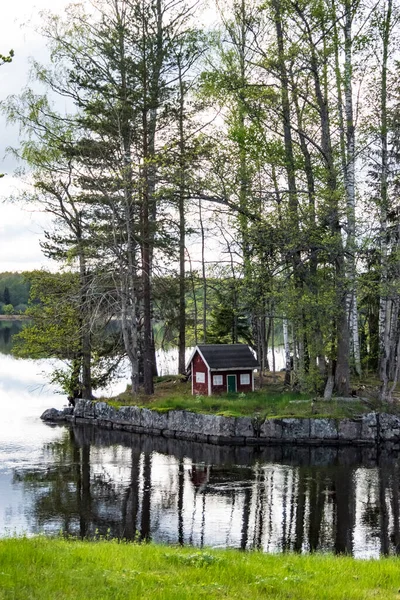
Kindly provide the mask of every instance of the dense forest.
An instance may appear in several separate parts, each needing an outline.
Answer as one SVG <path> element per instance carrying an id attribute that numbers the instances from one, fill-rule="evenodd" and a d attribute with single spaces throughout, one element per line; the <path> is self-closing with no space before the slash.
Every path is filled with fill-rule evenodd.
<path id="1" fill-rule="evenodd" d="M 11 315 L 24 313 L 27 307 L 29 296 L 29 290 L 30 286 L 28 281 L 22 274 L 9 272 L 0 273 L 0 314 L 7 314 Z"/>
<path id="2" fill-rule="evenodd" d="M 145 394 L 153 393 L 155 330 L 157 323 L 174 323 L 168 337 L 179 346 L 179 372 L 185 372 L 185 349 L 189 342 L 247 341 L 256 350 L 261 367 L 268 368 L 267 354 L 279 322 L 286 350 L 286 384 L 330 398 L 333 393 L 347 397 L 352 381 L 367 372 L 379 375 L 381 400 L 390 400 L 399 374 L 400 336 L 398 176 L 400 116 L 399 66 L 396 57 L 399 33 L 399 8 L 395 0 L 236 0 L 218 1 L 211 11 L 182 0 L 96 0 L 87 5 L 72 4 L 63 17 L 43 13 L 40 29 L 52 52 L 49 66 L 32 61 L 34 86 L 2 103 L 9 119 L 21 127 L 21 146 L 14 151 L 26 163 L 30 189 L 23 196 L 54 216 L 54 228 L 47 232 L 42 251 L 58 262 L 62 277 L 38 271 L 31 277 L 32 321 L 28 342 L 57 346 L 68 340 L 74 391 L 91 398 L 93 388 L 113 371 L 116 355 L 129 358 L 133 395 L 143 382 Z M 100 332 L 114 319 L 121 323 L 121 338 L 105 341 Z"/>

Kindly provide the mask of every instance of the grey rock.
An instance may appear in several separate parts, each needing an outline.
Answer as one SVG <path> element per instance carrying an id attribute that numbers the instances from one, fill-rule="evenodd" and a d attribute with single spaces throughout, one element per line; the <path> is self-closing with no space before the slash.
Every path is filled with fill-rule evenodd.
<path id="1" fill-rule="evenodd" d="M 119 409 L 116 413 L 114 418 L 115 422 L 123 424 L 131 425 L 135 424 L 136 425 L 140 425 L 141 416 L 141 412 L 139 408 L 135 406 L 124 406 L 119 408 Z"/>
<path id="2" fill-rule="evenodd" d="M 207 434 L 206 427 L 206 421 L 204 418 L 205 415 L 189 412 L 187 412 L 185 416 L 185 431 L 188 432 L 198 434 Z"/>
<path id="3" fill-rule="evenodd" d="M 167 429 L 163 431 L 163 436 L 167 438 L 175 438 L 175 431 L 169 430 L 171 429 Z"/>
<path id="4" fill-rule="evenodd" d="M 80 399 L 76 401 L 74 409 L 74 416 L 77 417 L 84 417 L 85 407 L 86 409 L 86 403 L 87 401 L 83 399 Z"/>
<path id="5" fill-rule="evenodd" d="M 141 426 L 142 420 L 142 415 L 141 410 L 139 407 L 135 406 L 131 406 L 130 409 L 130 419 L 133 425 L 137 427 Z"/>
<path id="6" fill-rule="evenodd" d="M 99 418 L 98 421 L 97 420 L 99 426 L 107 429 L 111 429 L 113 428 L 113 424 L 111 420 L 107 420 Z"/>
<path id="7" fill-rule="evenodd" d="M 364 440 L 374 441 L 377 440 L 377 417 L 376 413 L 369 413 L 362 416 L 361 429 L 361 438 Z"/>
<path id="8" fill-rule="evenodd" d="M 274 439 L 273 440 L 282 438 L 282 427 L 281 420 L 277 419 L 266 419 L 262 424 L 260 428 L 260 438 Z"/>
<path id="9" fill-rule="evenodd" d="M 140 422 L 141 426 L 145 428 L 145 429 L 149 429 L 153 428 L 153 416 L 154 412 L 148 409 L 142 407 L 141 412 L 141 420 Z"/>
<path id="10" fill-rule="evenodd" d="M 310 419 L 283 418 L 281 421 L 282 427 L 282 439 L 287 440 L 295 441 L 299 439 L 308 439 L 310 436 Z"/>
<path id="11" fill-rule="evenodd" d="M 72 406 L 68 407 L 64 407 L 62 410 L 62 411 L 65 416 L 69 416 L 73 415 L 73 410 L 74 410 Z"/>
<path id="12" fill-rule="evenodd" d="M 331 440 L 338 439 L 338 433 L 337 422 L 333 419 L 310 419 L 310 437 L 315 439 L 326 440 Z"/>
<path id="13" fill-rule="evenodd" d="M 185 431 L 185 411 L 171 410 L 168 414 L 168 430 L 173 431 Z"/>
<path id="14" fill-rule="evenodd" d="M 236 419 L 234 417 L 214 416 L 215 421 L 215 425 L 218 431 L 218 435 L 223 437 L 234 436 L 235 432 L 235 423 Z"/>
<path id="15" fill-rule="evenodd" d="M 176 439 L 191 441 L 196 441 L 196 434 L 185 431 L 177 431 L 175 435 Z"/>
<path id="16" fill-rule="evenodd" d="M 95 404 L 94 414 L 95 418 L 96 418 L 102 421 L 109 421 L 116 418 L 117 412 L 113 407 L 104 402 L 99 402 Z M 75 414 L 77 417 L 76 411 Z"/>
<path id="17" fill-rule="evenodd" d="M 212 415 L 205 415 L 184 411 L 170 411 L 168 414 L 168 421 L 165 427 L 172 431 L 185 432 L 189 434 L 207 434 L 211 431 L 214 435 L 218 435 L 220 433 L 221 423 L 221 417 L 216 417 Z M 227 427 L 231 426 L 230 422 Z"/>
<path id="18" fill-rule="evenodd" d="M 65 416 L 66 416 L 62 410 L 58 410 L 54 408 L 51 408 L 44 411 L 40 418 L 45 421 L 49 421 L 53 422 L 60 421 L 66 421 Z"/>
<path id="19" fill-rule="evenodd" d="M 252 419 L 247 417 L 237 417 L 235 423 L 235 436 L 251 437 L 255 437 L 255 433 L 253 425 Z"/>
<path id="20" fill-rule="evenodd" d="M 83 416 L 88 419 L 96 417 L 94 411 L 95 403 L 89 400 L 85 401 Z"/>
<path id="21" fill-rule="evenodd" d="M 149 434 L 153 436 L 160 436 L 162 434 L 162 430 L 161 430 L 158 428 L 157 428 L 154 427 L 149 430 Z"/>
<path id="22" fill-rule="evenodd" d="M 235 433 L 235 418 L 231 417 L 226 417 L 215 415 L 203 415 L 203 431 L 201 432 L 212 436 L 223 436 L 221 437 L 233 436 Z"/>
<path id="23" fill-rule="evenodd" d="M 399 416 L 386 414 L 380 414 L 379 421 L 379 431 L 380 439 L 384 441 L 389 441 L 394 442 L 400 439 L 400 420 Z"/>
<path id="24" fill-rule="evenodd" d="M 338 436 L 339 440 L 346 440 L 350 441 L 357 440 L 361 438 L 361 419 L 343 419 L 338 422 Z"/>
<path id="25" fill-rule="evenodd" d="M 158 429 L 161 431 L 168 428 L 169 419 L 168 416 L 168 412 L 163 412 L 153 411 L 153 427 Z"/>

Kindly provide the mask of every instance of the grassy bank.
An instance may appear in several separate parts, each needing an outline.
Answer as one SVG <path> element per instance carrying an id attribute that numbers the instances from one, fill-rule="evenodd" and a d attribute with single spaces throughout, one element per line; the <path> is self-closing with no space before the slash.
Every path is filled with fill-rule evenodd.
<path id="1" fill-rule="evenodd" d="M 216 551 L 146 545 L 128 545 L 111 542 L 85 542 L 45 539 L 47 538 L 0 540 L 0 600 L 89 600 L 160 599 L 164 600 L 207 599 L 270 599 L 327 600 L 400 599 L 400 560 L 395 558 L 372 561 L 357 561 L 348 557 L 283 555 L 271 555 L 233 551 Z"/>
<path id="2" fill-rule="evenodd" d="M 272 382 L 267 383 L 262 389 L 246 394 L 224 394 L 213 396 L 193 396 L 191 392 L 191 383 L 183 382 L 177 377 L 170 376 L 158 379 L 155 384 L 155 394 L 151 398 L 140 394 L 135 398 L 127 391 L 114 398 L 105 399 L 115 407 L 132 404 L 160 411 L 175 410 L 181 410 L 209 414 L 217 414 L 227 416 L 258 416 L 262 418 L 295 417 L 329 417 L 339 419 L 358 415 L 376 410 L 388 412 L 398 411 L 398 404 L 384 406 L 372 398 L 365 401 L 359 398 L 343 400 L 333 399 L 328 402 L 313 399 L 310 395 L 301 394 L 284 390 L 282 381 Z"/>

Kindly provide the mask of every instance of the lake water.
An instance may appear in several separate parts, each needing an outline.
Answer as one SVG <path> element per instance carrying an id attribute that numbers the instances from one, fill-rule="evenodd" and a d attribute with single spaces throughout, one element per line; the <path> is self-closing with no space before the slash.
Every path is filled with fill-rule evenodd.
<path id="1" fill-rule="evenodd" d="M 80 536 L 115 536 L 131 539 L 151 539 L 158 542 L 188 545 L 251 549 L 256 548 L 266 552 L 296 551 L 301 552 L 321 551 L 346 552 L 360 558 L 400 553 L 400 456 L 373 449 L 339 448 L 271 447 L 262 449 L 223 447 L 143 436 L 86 427 L 49 426 L 40 420 L 41 413 L 50 406 L 62 407 L 65 399 L 45 383 L 45 374 L 50 368 L 48 361 L 16 360 L 4 352 L 9 351 L 10 337 L 3 326 L 0 331 L 0 390 L 1 413 L 0 424 L 0 536 L 41 533 L 56 534 L 60 532 Z"/>

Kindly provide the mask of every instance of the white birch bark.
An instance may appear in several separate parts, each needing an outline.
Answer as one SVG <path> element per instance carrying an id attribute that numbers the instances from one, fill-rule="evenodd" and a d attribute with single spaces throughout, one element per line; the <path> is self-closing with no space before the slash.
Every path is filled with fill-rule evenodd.
<path id="1" fill-rule="evenodd" d="M 290 384 L 291 363 L 290 358 L 290 346 L 289 339 L 288 322 L 287 318 L 283 318 L 283 337 L 284 341 L 285 361 L 285 383 Z"/>
<path id="2" fill-rule="evenodd" d="M 388 251 L 387 233 L 388 223 L 388 160 L 387 107 L 387 74 L 389 50 L 389 38 L 391 25 L 392 5 L 392 0 L 388 0 L 382 32 L 382 54 L 383 52 L 381 75 L 381 104 L 380 108 L 381 146 L 380 217 L 380 250 L 381 270 L 379 316 L 379 374 L 381 382 L 380 399 L 384 401 L 388 400 L 388 367 L 390 351 L 391 300 L 389 296 L 388 267 L 387 263 Z"/>
<path id="3" fill-rule="evenodd" d="M 344 173 L 346 192 L 347 216 L 347 237 L 348 277 L 350 282 L 349 299 L 350 310 L 349 317 L 355 369 L 358 375 L 361 376 L 361 368 L 360 347 L 358 325 L 357 293 L 356 288 L 356 262 L 355 258 L 356 248 L 356 230 L 355 207 L 356 188 L 355 175 L 355 132 L 353 103 L 352 46 L 353 42 L 352 37 L 352 5 L 351 0 L 346 0 L 345 5 L 346 11 L 344 31 L 345 43 L 345 73 L 344 84 L 346 127 L 346 166 Z"/>

